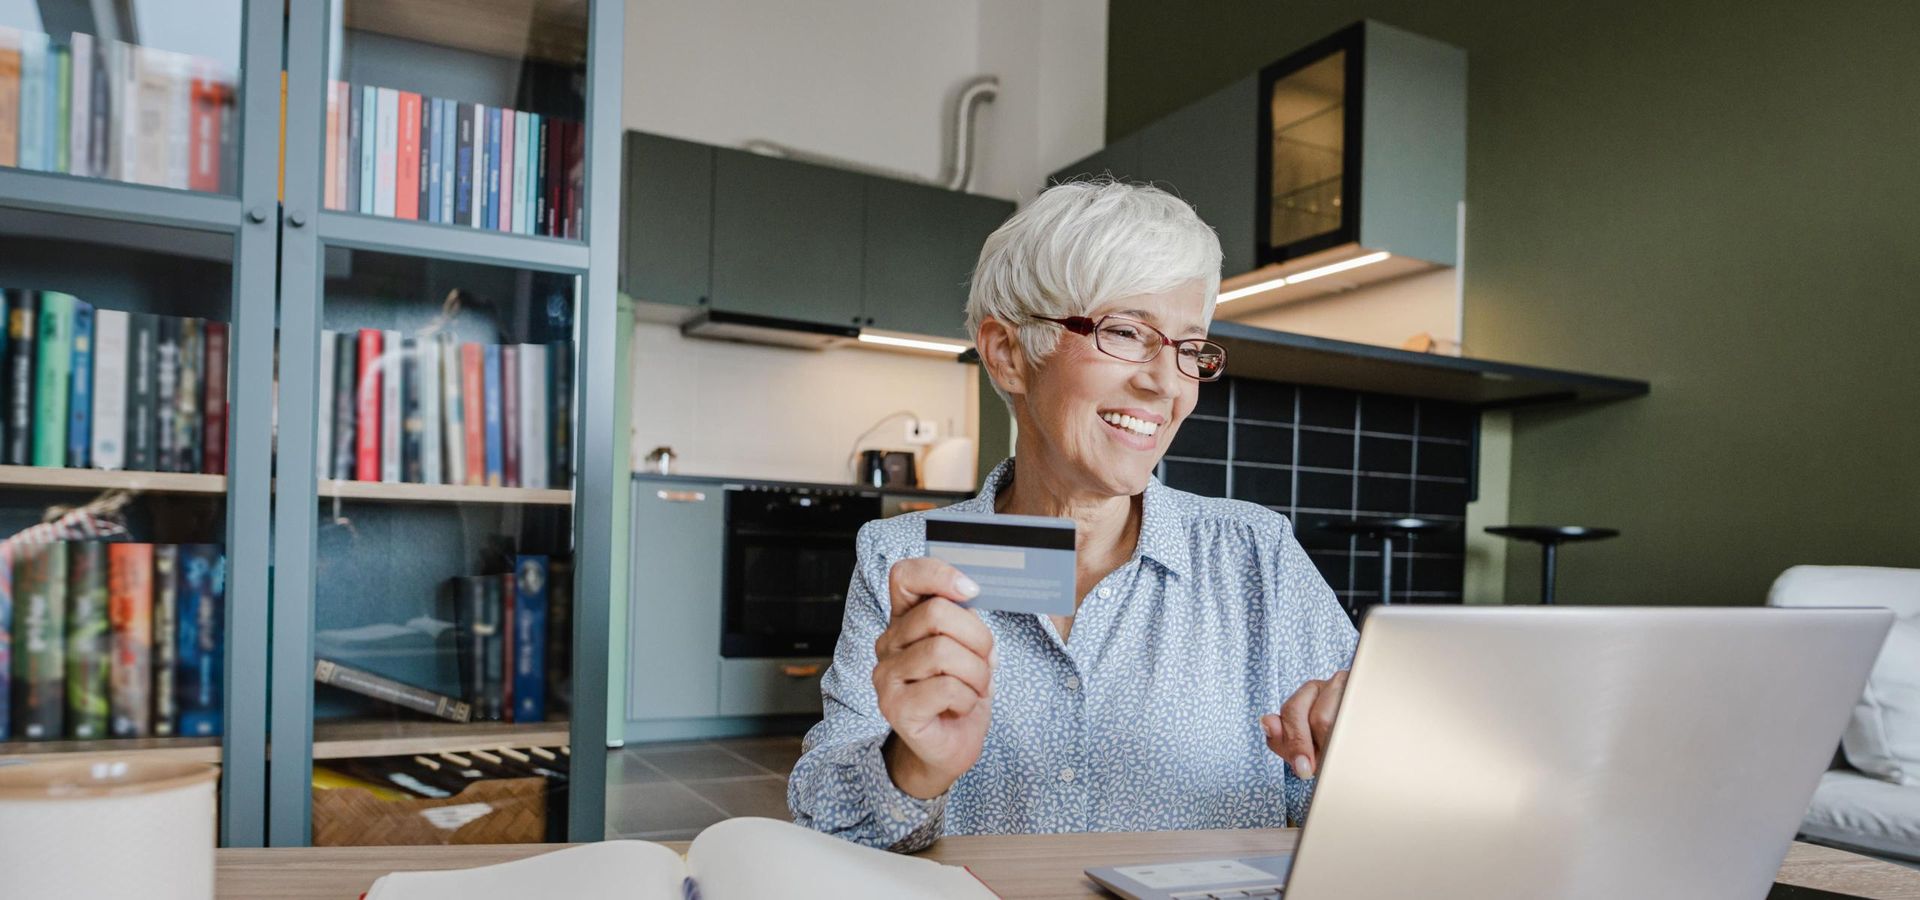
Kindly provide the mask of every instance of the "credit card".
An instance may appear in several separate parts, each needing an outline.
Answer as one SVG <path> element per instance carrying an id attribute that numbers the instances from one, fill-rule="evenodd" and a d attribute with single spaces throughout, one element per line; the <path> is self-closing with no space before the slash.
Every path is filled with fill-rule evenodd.
<path id="1" fill-rule="evenodd" d="M 1033 516 L 958 513 L 941 510 L 929 513 L 926 519 L 927 555 L 951 564 L 972 579 L 982 590 L 976 598 L 962 605 L 972 608 L 1065 616 L 1075 612 L 1075 526 L 1071 519 Z"/>

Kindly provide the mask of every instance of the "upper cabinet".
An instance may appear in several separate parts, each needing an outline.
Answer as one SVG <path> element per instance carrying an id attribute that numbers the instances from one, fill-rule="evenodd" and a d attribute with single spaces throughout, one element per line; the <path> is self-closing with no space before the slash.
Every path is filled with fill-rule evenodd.
<path id="1" fill-rule="evenodd" d="M 921 184 L 631 131 L 626 137 L 622 198 L 625 223 L 621 285 L 651 319 L 679 322 L 701 307 L 799 322 L 965 340 L 964 309 L 971 272 L 985 238 L 1015 210 L 1011 202 Z"/>
<path id="2" fill-rule="evenodd" d="M 1223 273 L 1243 273 L 1255 267 L 1255 204 L 1248 203 L 1248 174 L 1254 169 L 1256 153 L 1256 121 L 1245 112 L 1255 104 L 1256 80 L 1250 76 L 1152 124 L 1132 138 L 1139 146 L 1137 169 L 1185 198 L 1219 235 L 1223 253 Z"/>

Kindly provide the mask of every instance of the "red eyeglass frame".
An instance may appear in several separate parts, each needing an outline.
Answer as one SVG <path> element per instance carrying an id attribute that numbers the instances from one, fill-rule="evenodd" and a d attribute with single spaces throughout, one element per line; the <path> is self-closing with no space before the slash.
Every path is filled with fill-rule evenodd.
<path id="1" fill-rule="evenodd" d="M 1176 360 L 1176 369 L 1186 376 L 1202 382 L 1216 381 L 1223 375 L 1227 356 L 1226 348 L 1205 338 L 1170 339 L 1161 331 L 1148 323 L 1125 316 L 1107 315 L 1098 320 L 1083 316 L 1061 317 L 1033 316 L 1034 319 L 1055 323 L 1078 335 L 1091 337 L 1098 329 L 1099 323 L 1111 319 L 1115 319 L 1140 326 L 1159 336 L 1162 345 L 1174 347 L 1178 354 L 1181 345 L 1190 343 L 1209 344 L 1219 349 L 1220 365 L 1212 377 L 1190 375 L 1179 367 Z M 1095 347 L 1108 355 L 1126 362 L 1146 363 L 1153 360 L 1130 360 L 1113 354 L 1100 347 L 1096 336 Z"/>

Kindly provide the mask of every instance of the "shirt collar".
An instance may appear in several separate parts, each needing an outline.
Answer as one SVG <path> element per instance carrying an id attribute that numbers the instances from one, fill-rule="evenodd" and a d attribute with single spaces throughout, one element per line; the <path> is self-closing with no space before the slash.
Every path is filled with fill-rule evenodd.
<path id="1" fill-rule="evenodd" d="M 1179 521 L 1179 513 L 1172 489 L 1167 487 L 1156 477 L 1151 477 L 1144 493 L 1142 517 L 1134 558 L 1147 558 L 1176 575 L 1185 578 L 1191 566 L 1190 547 Z M 1014 459 L 1009 457 L 995 466 L 985 478 L 974 502 L 980 512 L 992 514 L 997 493 L 1013 477 Z"/>

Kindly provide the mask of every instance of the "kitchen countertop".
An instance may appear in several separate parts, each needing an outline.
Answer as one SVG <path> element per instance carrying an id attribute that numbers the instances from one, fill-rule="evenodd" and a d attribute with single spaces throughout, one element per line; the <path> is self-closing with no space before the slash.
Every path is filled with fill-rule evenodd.
<path id="1" fill-rule="evenodd" d="M 828 483 L 780 480 L 687 473 L 661 474 L 642 471 L 632 472 L 632 480 L 641 481 L 695 484 L 712 484 L 721 483 L 785 489 L 820 490 L 861 490 L 890 495 L 906 495 L 961 499 L 974 496 L 974 491 L 942 491 L 917 488 L 876 487 L 852 483 Z"/>

